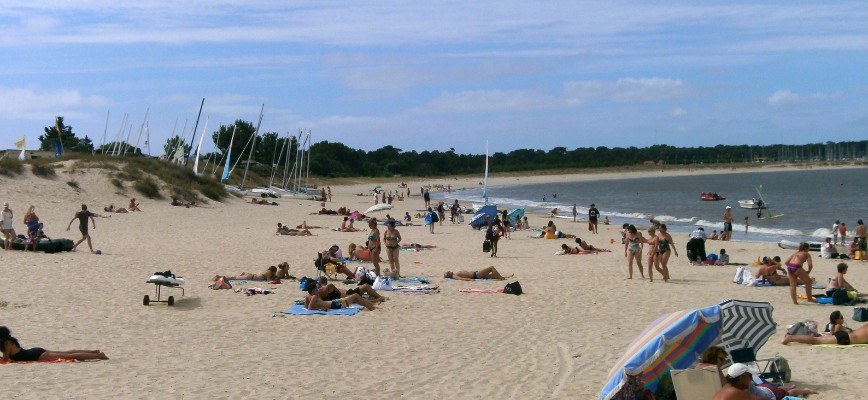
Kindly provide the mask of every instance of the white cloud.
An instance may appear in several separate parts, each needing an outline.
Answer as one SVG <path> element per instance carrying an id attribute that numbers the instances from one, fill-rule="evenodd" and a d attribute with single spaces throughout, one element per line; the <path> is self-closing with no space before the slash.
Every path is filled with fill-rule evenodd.
<path id="1" fill-rule="evenodd" d="M 549 97 L 531 92 L 515 91 L 487 90 L 489 91 L 467 91 L 456 93 L 445 93 L 424 106 L 411 110 L 417 113 L 441 113 L 520 110 L 543 108 L 555 104 L 554 100 Z"/>
<path id="2" fill-rule="evenodd" d="M 567 103 L 571 105 L 579 105 L 597 99 L 606 99 L 621 103 L 640 102 L 652 102 L 670 100 L 683 97 L 688 94 L 687 85 L 679 79 L 653 78 L 632 78 L 626 77 L 613 82 L 595 81 L 572 81 L 564 84 L 564 93 Z"/>
<path id="3" fill-rule="evenodd" d="M 94 107 L 104 107 L 110 103 L 105 97 L 93 95 L 84 95 L 76 90 L 66 90 L 40 91 L 28 88 L 16 88 L 0 87 L 0 117 L 20 119 L 46 119 L 53 120 L 55 115 L 77 115 L 76 111 Z"/>
<path id="4" fill-rule="evenodd" d="M 782 106 L 790 104 L 799 103 L 807 101 L 833 99 L 843 96 L 841 92 L 835 92 L 829 93 L 819 92 L 803 95 L 798 94 L 786 89 L 782 90 L 779 90 L 773 93 L 767 100 L 768 104 L 773 107 Z"/>

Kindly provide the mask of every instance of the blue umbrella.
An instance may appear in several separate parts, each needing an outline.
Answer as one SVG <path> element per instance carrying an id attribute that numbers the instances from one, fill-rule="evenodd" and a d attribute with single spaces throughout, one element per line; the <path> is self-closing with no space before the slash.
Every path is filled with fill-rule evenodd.
<path id="1" fill-rule="evenodd" d="M 697 356 L 717 340 L 721 329 L 721 308 L 717 305 L 695 310 L 685 310 L 661 316 L 643 331 L 627 348 L 626 352 L 611 370 L 606 384 L 599 395 L 600 399 L 608 400 L 618 395 L 621 390 L 629 388 L 628 381 L 637 382 L 645 389 L 655 392 L 659 384 L 659 380 L 670 368 L 684 369 L 693 364 Z"/>

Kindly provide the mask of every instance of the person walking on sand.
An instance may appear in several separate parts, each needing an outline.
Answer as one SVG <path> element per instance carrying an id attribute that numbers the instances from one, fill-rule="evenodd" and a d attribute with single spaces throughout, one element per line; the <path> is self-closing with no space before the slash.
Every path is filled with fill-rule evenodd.
<path id="1" fill-rule="evenodd" d="M 96 228 L 95 224 L 94 213 L 89 212 L 86 205 L 82 203 L 81 207 L 81 211 L 77 212 L 68 224 L 67 230 L 69 232 L 72 222 L 78 219 L 79 221 L 79 229 L 82 234 L 82 238 L 76 242 L 72 250 L 75 251 L 78 245 L 86 240 L 91 253 L 94 253 L 92 242 L 88 229 L 88 218 L 91 221 L 94 229 Z"/>
<path id="2" fill-rule="evenodd" d="M 731 206 L 726 206 L 725 211 L 723 217 L 724 225 L 721 236 L 721 240 L 727 241 L 731 239 L 732 231 L 732 217 Z"/>
<path id="3" fill-rule="evenodd" d="M 797 300 L 797 279 L 804 283 L 806 295 L 809 302 L 815 303 L 818 301 L 812 297 L 812 280 L 809 274 L 813 268 L 812 258 L 809 252 L 809 244 L 805 242 L 801 242 L 797 252 L 791 255 L 785 265 L 787 270 L 790 287 L 790 293 L 793 304 L 799 304 Z M 808 270 L 802 268 L 806 262 L 808 266 Z"/>
<path id="4" fill-rule="evenodd" d="M 671 235 L 668 233 L 666 224 L 660 224 L 657 234 L 656 250 L 657 254 L 655 258 L 655 267 L 663 276 L 664 282 L 668 282 L 670 278 L 668 267 L 668 261 L 672 253 L 678 256 L 678 253 Z"/>
<path id="5" fill-rule="evenodd" d="M 645 277 L 641 260 L 642 258 L 642 251 L 645 243 L 649 243 L 649 241 L 642 236 L 634 225 L 630 224 L 626 229 L 626 235 L 624 241 L 625 256 L 628 261 L 628 270 L 629 272 L 628 279 L 633 279 L 633 261 L 635 260 L 638 270 L 644 280 Z"/>
<path id="6" fill-rule="evenodd" d="M 839 227 L 838 231 L 840 235 L 841 239 L 841 244 L 846 243 L 846 234 L 847 230 L 846 228 L 846 224 L 842 222 Z"/>
<path id="7" fill-rule="evenodd" d="M 15 232 L 13 226 L 14 212 L 10 209 L 8 201 L 3 204 L 2 221 L 0 221 L 0 230 L 4 236 L 4 249 L 9 250 L 13 239 L 15 236 Z"/>
<path id="8" fill-rule="evenodd" d="M 573 221 L 574 223 L 577 222 L 577 204 L 574 203 L 572 207 L 572 211 Z"/>
<path id="9" fill-rule="evenodd" d="M 597 226 L 598 224 L 599 211 L 592 202 L 589 209 L 589 229 L 592 233 L 597 234 L 598 232 Z"/>

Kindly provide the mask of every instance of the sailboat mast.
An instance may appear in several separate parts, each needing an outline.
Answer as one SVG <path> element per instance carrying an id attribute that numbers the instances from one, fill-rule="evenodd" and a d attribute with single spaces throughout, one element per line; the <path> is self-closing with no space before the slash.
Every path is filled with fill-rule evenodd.
<path id="1" fill-rule="evenodd" d="M 486 141 L 486 145 L 485 166 L 484 172 L 483 189 L 483 195 L 484 203 L 488 205 L 487 186 L 487 182 L 489 170 L 489 154 L 488 141 Z"/>
<path id="2" fill-rule="evenodd" d="M 240 187 L 240 189 L 243 189 L 249 167 L 255 147 L 255 143 L 258 132 L 260 128 L 263 116 L 264 110 L 264 105 L 263 103 L 261 110 L 258 122 L 252 138 L 250 152 L 248 156 L 247 165 L 245 166 L 245 170 Z"/>

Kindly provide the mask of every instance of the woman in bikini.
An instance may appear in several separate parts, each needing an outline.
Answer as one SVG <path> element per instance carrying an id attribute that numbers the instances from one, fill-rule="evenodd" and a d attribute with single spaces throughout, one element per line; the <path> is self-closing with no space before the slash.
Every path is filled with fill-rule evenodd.
<path id="1" fill-rule="evenodd" d="M 390 266 L 392 278 L 397 280 L 400 276 L 400 268 L 399 257 L 401 236 L 399 231 L 395 229 L 395 221 L 389 221 L 386 231 L 383 236 L 383 241 L 385 245 Z"/>
<path id="2" fill-rule="evenodd" d="M 244 272 L 238 275 L 232 276 L 227 276 L 215 275 L 212 281 L 216 281 L 222 278 L 224 281 L 235 280 L 262 281 L 271 281 L 276 279 L 278 270 L 276 266 L 271 266 L 260 274 Z"/>
<path id="3" fill-rule="evenodd" d="M 369 222 L 369 226 L 371 231 L 367 238 L 367 246 L 370 253 L 374 268 L 374 271 L 377 276 L 380 276 L 380 264 L 379 266 L 381 250 L 380 232 L 378 228 L 378 223 L 376 218 L 372 218 Z"/>
<path id="4" fill-rule="evenodd" d="M 648 229 L 649 238 L 646 243 L 649 245 L 649 249 L 647 257 L 648 274 L 650 282 L 653 282 L 653 275 L 654 265 L 657 253 L 657 247 L 658 239 L 656 233 L 656 228 L 652 227 Z"/>
<path id="5" fill-rule="evenodd" d="M 633 275 L 633 264 L 634 260 L 643 279 L 645 278 L 642 262 L 642 251 L 645 243 L 649 243 L 649 241 L 642 236 L 634 225 L 627 225 L 624 241 L 624 254 L 628 261 L 628 279 L 632 279 Z"/>
<path id="6" fill-rule="evenodd" d="M 2 352 L 2 361 L 6 362 L 10 361 L 25 362 L 42 361 L 56 359 L 65 359 L 85 361 L 86 360 L 107 360 L 108 358 L 101 350 L 82 350 L 52 351 L 37 347 L 26 349 L 21 348 L 17 339 L 11 336 L 10 330 L 4 326 L 0 326 L 0 352 Z"/>
<path id="7" fill-rule="evenodd" d="M 801 242 L 798 251 L 791 255 L 785 264 L 790 285 L 790 293 L 793 304 L 798 304 L 796 295 L 798 280 L 805 282 L 805 290 L 808 301 L 814 303 L 818 302 L 812 295 L 812 280 L 809 274 L 813 268 L 812 258 L 809 252 L 809 245 L 805 242 Z M 808 266 L 807 271 L 802 267 L 806 262 Z"/>
<path id="8" fill-rule="evenodd" d="M 676 256 L 678 256 L 678 252 L 674 245 L 674 242 L 670 234 L 668 234 L 666 224 L 660 224 L 657 234 L 656 252 L 655 261 L 655 267 L 663 276 L 664 282 L 668 282 L 670 278 L 668 267 L 668 261 L 673 251 Z"/>
<path id="9" fill-rule="evenodd" d="M 576 247 L 570 247 L 570 246 L 566 244 L 562 244 L 561 248 L 564 255 L 575 254 L 580 254 L 585 253 L 578 246 Z"/>
<path id="10" fill-rule="evenodd" d="M 504 280 L 513 276 L 511 275 L 504 277 L 496 270 L 494 266 L 488 266 L 490 267 L 475 271 L 448 271 L 444 274 L 444 278 L 459 280 L 470 281 L 477 279 L 481 279 Z"/>

